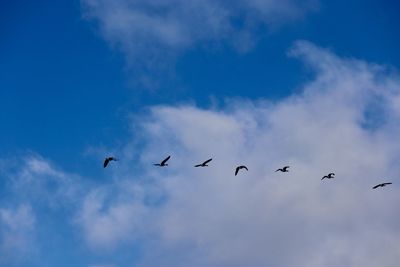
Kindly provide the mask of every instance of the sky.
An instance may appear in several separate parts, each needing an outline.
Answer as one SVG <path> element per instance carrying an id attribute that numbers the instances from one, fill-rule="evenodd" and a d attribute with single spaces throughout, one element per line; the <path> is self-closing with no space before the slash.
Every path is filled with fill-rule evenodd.
<path id="1" fill-rule="evenodd" d="M 266 267 L 308 266 L 313 267 L 361 266 L 366 267 L 397 267 L 400 260 L 400 218 L 396 204 L 400 201 L 399 175 L 400 145 L 400 64 L 399 5 L 396 1 L 256 0 L 133 0 L 17 1 L 0 3 L 0 266 L 151 267 L 155 266 Z M 103 158 L 112 155 L 120 159 L 103 169 Z M 152 165 L 171 155 L 168 167 L 160 168 Z M 192 167 L 209 158 L 214 158 L 206 168 Z M 249 171 L 241 170 L 236 177 L 234 171 L 237 165 L 246 165 Z M 389 186 L 373 190 L 372 186 L 384 182 L 393 182 Z M 281 173 L 274 170 L 289 164 L 289 172 Z M 331 171 L 336 174 L 334 179 L 320 179 Z"/>

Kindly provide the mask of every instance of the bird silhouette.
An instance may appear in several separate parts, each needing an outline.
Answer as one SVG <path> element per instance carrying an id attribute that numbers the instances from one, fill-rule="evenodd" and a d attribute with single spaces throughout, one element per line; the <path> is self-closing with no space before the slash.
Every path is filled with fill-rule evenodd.
<path id="1" fill-rule="evenodd" d="M 213 160 L 212 159 L 212 158 L 209 159 L 200 164 L 195 165 L 194 167 L 203 167 L 210 166 L 206 164 L 208 163 Z"/>
<path id="2" fill-rule="evenodd" d="M 383 187 L 387 185 L 392 184 L 391 182 L 386 182 L 388 183 L 382 183 L 377 185 L 372 188 L 375 189 L 379 187 Z"/>
<path id="3" fill-rule="evenodd" d="M 248 172 L 248 168 L 246 166 L 242 165 L 237 167 L 236 168 L 235 173 L 235 177 L 237 175 L 240 169 L 246 169 Z"/>
<path id="4" fill-rule="evenodd" d="M 114 157 L 108 157 L 106 158 L 105 159 L 103 165 L 103 166 L 105 169 L 108 165 L 110 161 L 117 161 L 119 160 Z"/>
<path id="5" fill-rule="evenodd" d="M 169 165 L 165 163 L 170 159 L 171 156 L 169 156 L 166 158 L 160 163 L 153 164 L 153 165 L 162 167 L 167 166 Z"/>
<path id="6" fill-rule="evenodd" d="M 275 171 L 276 172 L 280 171 L 283 172 L 289 172 L 288 168 L 291 166 L 285 166 L 282 168 L 280 168 Z"/>
<path id="7" fill-rule="evenodd" d="M 323 176 L 321 180 L 326 179 L 324 178 L 330 179 L 334 178 L 335 173 L 334 175 L 334 173 L 330 173 L 327 175 Z"/>

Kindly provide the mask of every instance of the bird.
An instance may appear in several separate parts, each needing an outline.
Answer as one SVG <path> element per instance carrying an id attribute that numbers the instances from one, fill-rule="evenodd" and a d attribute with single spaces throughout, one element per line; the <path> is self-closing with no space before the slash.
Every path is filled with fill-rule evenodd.
<path id="1" fill-rule="evenodd" d="M 212 158 L 209 159 L 200 164 L 195 165 L 194 167 L 203 167 L 210 166 L 206 164 L 208 163 L 213 160 L 212 159 Z"/>
<path id="2" fill-rule="evenodd" d="M 371 188 L 375 189 L 379 187 L 383 187 L 387 185 L 392 184 L 391 182 L 386 182 L 388 183 L 382 183 L 377 185 Z"/>
<path id="3" fill-rule="evenodd" d="M 323 176 L 321 180 L 326 179 L 324 178 L 330 179 L 334 178 L 335 173 L 334 175 L 334 173 L 330 173 L 327 175 Z"/>
<path id="4" fill-rule="evenodd" d="M 283 172 L 289 172 L 288 169 L 290 166 L 285 166 L 282 168 L 280 168 L 275 171 L 276 172 L 280 171 Z"/>
<path id="5" fill-rule="evenodd" d="M 246 169 L 248 172 L 248 168 L 246 166 L 242 165 L 237 167 L 236 168 L 235 173 L 235 177 L 237 175 L 240 169 Z"/>
<path id="6" fill-rule="evenodd" d="M 167 166 L 169 165 L 166 163 L 170 158 L 171 156 L 170 155 L 167 157 L 160 163 L 153 164 L 153 165 L 162 167 Z"/>
<path id="7" fill-rule="evenodd" d="M 119 160 L 114 157 L 108 157 L 106 158 L 105 159 L 103 165 L 103 166 L 105 169 L 108 165 L 110 161 L 117 161 Z"/>

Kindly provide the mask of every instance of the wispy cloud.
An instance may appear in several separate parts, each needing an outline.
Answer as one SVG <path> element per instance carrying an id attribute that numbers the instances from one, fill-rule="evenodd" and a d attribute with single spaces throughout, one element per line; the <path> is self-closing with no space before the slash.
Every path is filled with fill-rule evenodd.
<path id="1" fill-rule="evenodd" d="M 195 46 L 210 43 L 223 42 L 231 45 L 239 50 L 248 50 L 256 40 L 256 32 L 262 27 L 274 28 L 300 18 L 317 7 L 317 0 L 298 1 L 292 0 L 277 1 L 243 0 L 228 1 L 224 0 L 196 0 L 192 1 L 176 0 L 165 1 L 143 0 L 82 0 L 84 16 L 97 22 L 101 33 L 107 41 L 125 53 L 129 64 L 139 66 L 147 71 L 162 68 L 174 61 L 177 55 Z"/>
<path id="2" fill-rule="evenodd" d="M 85 238 L 92 249 L 108 249 L 113 248 L 122 243 L 130 242 L 138 238 L 139 233 L 143 233 L 144 227 L 143 223 L 146 219 L 147 208 L 142 203 L 142 198 L 137 199 L 137 189 L 144 190 L 133 184 L 124 183 L 124 185 L 114 189 L 112 185 L 91 191 L 84 200 L 81 211 L 77 215 L 76 222 L 83 227 Z M 117 192 L 117 196 L 113 195 Z"/>
<path id="3" fill-rule="evenodd" d="M 340 266 L 397 266 L 400 258 L 398 241 L 400 237 L 400 217 L 396 211 L 400 198 L 398 182 L 400 150 L 398 139 L 400 133 L 399 118 L 400 81 L 397 74 L 382 66 L 354 59 L 340 58 L 330 51 L 300 40 L 292 48 L 290 55 L 302 59 L 315 73 L 314 79 L 305 84 L 302 92 L 277 102 L 262 101 L 229 100 L 224 107 L 212 109 L 201 109 L 191 105 L 152 107 L 148 114 L 135 120 L 135 144 L 140 141 L 144 145 L 139 154 L 129 144 L 120 154 L 127 159 L 136 158 L 144 167 L 137 173 L 129 160 L 119 162 L 123 171 L 115 173 L 113 189 L 93 189 L 87 196 L 79 213 L 79 223 L 88 243 L 92 248 L 110 248 L 140 242 L 143 259 L 140 266 L 295 266 L 327 267 Z M 172 154 L 169 168 L 154 168 L 150 163 L 157 162 L 168 154 Z M 372 190 L 371 186 L 383 181 L 393 181 L 393 185 L 382 190 Z M 250 170 L 234 177 L 234 167 L 240 164 L 246 164 Z M 199 169 L 192 166 L 212 156 L 210 167 Z M 321 177 L 330 172 L 336 172 L 336 179 L 321 181 Z M 291 165 L 290 173 L 275 173 L 276 168 Z"/>
<path id="4" fill-rule="evenodd" d="M 82 190 L 88 184 L 78 175 L 64 171 L 49 160 L 37 154 L 30 152 L 7 159 L 0 158 L 0 177 L 2 182 L 0 186 L 2 197 L 0 204 L 0 266 L 40 266 L 44 264 L 40 256 L 45 253 L 41 249 L 53 238 L 52 233 L 66 230 L 59 229 L 60 225 L 55 226 L 53 221 L 48 224 L 49 213 L 54 215 L 57 211 L 67 225 L 73 225 L 73 216 L 81 203 L 84 194 Z M 51 217 L 51 219 L 57 221 L 57 218 Z"/>
<path id="5" fill-rule="evenodd" d="M 117 154 L 120 158 L 117 167 L 106 169 L 111 177 L 100 186 L 89 185 L 78 175 L 63 171 L 50 161 L 34 153 L 12 160 L 0 160 L 0 168 L 3 185 L 2 192 L 11 196 L 0 207 L 0 251 L 3 263 L 8 252 L 39 247 L 31 241 L 37 241 L 35 227 L 43 223 L 41 213 L 35 213 L 36 209 L 68 207 L 68 211 L 57 213 L 73 224 L 74 233 L 83 239 L 92 252 L 102 254 L 106 251 L 109 258 L 90 262 L 118 262 L 116 254 L 139 248 L 139 266 L 286 266 L 332 267 L 336 266 L 397 267 L 400 257 L 400 219 L 396 205 L 400 200 L 398 181 L 400 150 L 398 139 L 400 132 L 400 81 L 398 73 L 392 72 L 385 67 L 360 60 L 339 57 L 332 52 L 305 41 L 295 43 L 289 54 L 304 61 L 314 73 L 314 78 L 304 85 L 302 92 L 279 101 L 234 99 L 229 100 L 221 107 L 206 109 L 191 105 L 150 107 L 148 112 L 136 117 L 132 123 L 135 135 Z M 169 155 L 173 155 L 167 168 L 157 168 L 151 165 Z M 209 167 L 199 169 L 192 166 L 210 157 L 214 158 Z M 244 164 L 250 169 L 234 177 L 234 167 Z M 391 181 L 393 185 L 378 190 L 371 190 L 376 183 Z M 290 173 L 274 173 L 276 169 L 290 164 Z M 336 179 L 321 181 L 321 177 L 330 172 L 336 173 Z"/>
<path id="6" fill-rule="evenodd" d="M 22 204 L 17 206 L 5 208 L 0 207 L 0 264 L 5 266 L 17 262 L 24 262 L 26 259 L 25 255 L 32 253 L 34 245 L 36 217 L 32 210 L 31 206 L 26 204 Z"/>
<path id="7" fill-rule="evenodd" d="M 83 181 L 79 175 L 66 172 L 58 168 L 50 161 L 37 154 L 29 153 L 28 154 L 17 156 L 12 159 L 2 160 L 3 166 L 1 169 L 1 175 L 6 183 L 5 190 L 9 191 L 10 196 L 14 196 L 18 199 L 22 199 L 26 201 L 37 201 L 48 204 L 55 207 L 61 204 L 71 204 L 77 201 L 77 197 L 83 187 Z M 59 201 L 61 199 L 64 201 Z"/>

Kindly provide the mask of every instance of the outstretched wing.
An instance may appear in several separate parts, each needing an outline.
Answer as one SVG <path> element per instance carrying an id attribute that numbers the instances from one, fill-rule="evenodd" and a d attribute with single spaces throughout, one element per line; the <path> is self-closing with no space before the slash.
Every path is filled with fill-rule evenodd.
<path id="1" fill-rule="evenodd" d="M 375 189 L 382 186 L 382 184 L 379 184 L 375 186 L 372 188 Z"/>
<path id="2" fill-rule="evenodd" d="M 210 162 L 211 160 L 212 162 L 212 158 L 209 159 L 204 162 L 203 161 L 203 165 L 204 165 Z"/>
<path id="3" fill-rule="evenodd" d="M 168 157 L 164 159 L 161 163 L 161 165 L 163 165 L 169 160 L 171 156 L 168 156 Z"/>
<path id="4" fill-rule="evenodd" d="M 281 171 L 283 170 L 279 168 L 279 170 L 278 168 L 275 172 Z"/>
<path id="5" fill-rule="evenodd" d="M 388 185 L 393 183 L 390 182 L 386 182 L 388 183 L 383 183 L 383 185 Z"/>
<path id="6" fill-rule="evenodd" d="M 247 170 L 248 172 L 248 168 L 247 167 L 243 165 L 243 166 L 240 167 L 243 168 Z"/>
<path id="7" fill-rule="evenodd" d="M 325 179 L 323 178 L 328 178 L 328 176 L 324 175 L 326 176 L 323 176 L 321 180 Z"/>
<path id="8" fill-rule="evenodd" d="M 236 167 L 235 174 L 235 176 L 238 174 L 240 167 Z"/>
<path id="9" fill-rule="evenodd" d="M 202 166 L 202 164 L 198 164 L 193 167 L 198 167 Z"/>
<path id="10" fill-rule="evenodd" d="M 110 160 L 111 159 L 107 158 L 104 160 L 103 167 L 106 168 Z"/>

